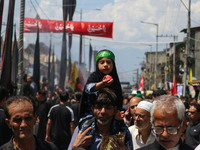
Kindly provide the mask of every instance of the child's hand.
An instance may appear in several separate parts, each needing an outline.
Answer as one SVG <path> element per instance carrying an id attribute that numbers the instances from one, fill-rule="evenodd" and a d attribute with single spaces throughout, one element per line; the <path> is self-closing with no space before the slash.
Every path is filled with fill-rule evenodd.
<path id="1" fill-rule="evenodd" d="M 106 86 L 110 86 L 114 81 L 112 77 L 108 75 L 107 75 L 105 76 L 104 76 L 103 80 L 103 84 Z"/>

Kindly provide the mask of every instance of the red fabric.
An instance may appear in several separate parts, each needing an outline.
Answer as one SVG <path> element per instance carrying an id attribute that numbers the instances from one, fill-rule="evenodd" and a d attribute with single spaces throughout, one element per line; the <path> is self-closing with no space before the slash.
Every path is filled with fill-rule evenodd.
<path id="1" fill-rule="evenodd" d="M 82 88 L 80 83 L 77 83 L 76 87 L 78 88 L 78 91 L 82 91 Z"/>
<path id="2" fill-rule="evenodd" d="M 66 31 L 67 33 L 83 35 L 94 36 L 103 37 L 112 38 L 113 34 L 113 23 L 111 22 L 80 22 L 66 21 Z M 45 33 L 47 32 L 62 33 L 64 28 L 64 23 L 63 21 L 49 20 L 40 20 L 42 19 L 38 20 L 38 21 L 40 33 L 44 32 Z M 24 32 L 30 33 L 37 32 L 37 20 L 32 18 L 24 18 Z"/>
<path id="3" fill-rule="evenodd" d="M 138 89 L 140 91 L 142 91 L 143 90 L 144 92 L 144 76 L 142 76 Z"/>
<path id="4" fill-rule="evenodd" d="M 173 93 L 173 95 L 177 94 L 176 81 L 176 77 L 174 80 L 173 91 L 172 95 Z"/>
<path id="5" fill-rule="evenodd" d="M 81 89 L 83 89 L 85 85 L 85 81 L 80 69 L 79 70 L 78 74 L 79 76 L 81 87 Z"/>

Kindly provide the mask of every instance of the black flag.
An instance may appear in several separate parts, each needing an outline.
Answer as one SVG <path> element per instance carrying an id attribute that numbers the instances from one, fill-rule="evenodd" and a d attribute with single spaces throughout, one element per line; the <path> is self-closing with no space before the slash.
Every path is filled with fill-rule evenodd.
<path id="1" fill-rule="evenodd" d="M 69 21 L 72 21 L 73 20 L 73 16 L 75 11 L 76 5 L 76 0 L 70 0 L 70 5 L 68 11 L 69 9 Z"/>
<path id="2" fill-rule="evenodd" d="M 54 55 L 54 51 L 53 49 L 52 60 L 51 66 L 51 70 L 50 73 L 51 71 L 50 75 L 50 79 L 51 91 L 53 92 L 54 87 L 55 73 L 55 61 L 54 57 L 55 53 Z"/>
<path id="3" fill-rule="evenodd" d="M 67 51 L 66 42 L 66 38 L 65 25 L 65 21 L 64 24 L 64 29 L 62 42 L 62 46 L 61 59 L 60 74 L 59 86 L 63 91 L 64 89 L 66 75 L 67 65 L 67 53 L 66 49 Z"/>
<path id="4" fill-rule="evenodd" d="M 9 8 L 8 13 L 7 24 L 5 38 L 5 43 L 3 48 L 3 52 L 1 62 L 2 68 L 1 72 L 1 76 L 0 85 L 6 87 L 10 92 L 11 88 L 11 81 L 10 83 L 11 79 L 11 66 L 12 68 L 11 57 L 12 42 L 13 28 L 13 24 L 14 10 L 15 0 L 10 0 L 9 3 Z"/>
<path id="5" fill-rule="evenodd" d="M 69 10 L 70 1 L 71 0 L 63 0 L 63 20 L 66 21 L 69 15 L 69 11 L 68 8 Z"/>
<path id="6" fill-rule="evenodd" d="M 50 69 L 51 65 L 50 61 L 51 55 L 51 38 L 50 40 L 49 52 L 48 63 L 48 71 L 47 78 L 49 82 L 50 80 Z"/>
<path id="7" fill-rule="evenodd" d="M 14 38 L 13 50 L 12 55 L 12 73 L 11 78 L 12 82 L 16 85 L 17 84 L 17 80 L 18 66 L 18 53 L 19 53 L 17 42 L 16 31 L 15 29 Z"/>
<path id="8" fill-rule="evenodd" d="M 40 53 L 39 38 L 39 28 L 37 25 L 37 35 L 35 47 L 34 57 L 34 61 L 33 76 L 33 80 L 36 84 L 37 86 L 37 90 L 41 89 L 40 88 Z"/>
<path id="9" fill-rule="evenodd" d="M 0 0 L 0 32 L 1 34 L 2 21 L 3 14 L 4 0 Z M 0 55 L 1 53 L 1 35 L 0 37 Z"/>
<path id="10" fill-rule="evenodd" d="M 91 70 L 91 66 L 92 54 L 93 50 L 90 42 L 89 51 L 89 73 Z"/>
<path id="11" fill-rule="evenodd" d="M 71 73 L 72 66 L 71 57 L 71 53 L 72 39 L 72 34 L 69 34 L 68 39 L 69 37 L 68 41 L 69 39 L 69 57 L 68 61 L 69 61 L 68 73 L 68 77 L 70 77 Z"/>
<path id="12" fill-rule="evenodd" d="M 62 44 L 61 59 L 60 74 L 59 87 L 63 90 L 64 90 L 66 74 L 67 66 L 67 48 L 66 43 L 67 45 L 66 34 L 66 25 L 65 21 L 66 21 L 69 15 L 69 11 L 68 8 L 70 4 L 70 0 L 63 0 L 63 14 L 64 28 L 63 33 Z"/>
<path id="13" fill-rule="evenodd" d="M 66 10 L 68 10 L 69 20 L 70 21 L 74 20 L 73 19 L 73 17 L 75 10 L 76 4 L 76 0 L 70 0 L 69 3 L 68 9 Z M 72 66 L 71 57 L 71 53 L 72 39 L 72 34 L 70 34 L 68 35 L 69 43 L 69 66 L 68 73 L 68 77 L 70 77 L 71 73 Z"/>
<path id="14" fill-rule="evenodd" d="M 98 52 L 97 50 L 93 50 L 93 56 L 94 60 L 93 58 L 94 62 L 93 60 L 94 70 L 96 70 L 96 56 Z"/>

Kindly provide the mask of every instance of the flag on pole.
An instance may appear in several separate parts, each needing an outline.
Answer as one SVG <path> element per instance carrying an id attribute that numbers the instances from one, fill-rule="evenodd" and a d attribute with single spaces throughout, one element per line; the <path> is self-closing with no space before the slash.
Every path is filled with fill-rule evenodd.
<path id="1" fill-rule="evenodd" d="M 85 81 L 81 71 L 79 68 L 78 76 L 79 74 L 79 79 L 81 86 L 81 92 L 82 90 L 83 89 L 85 85 Z"/>
<path id="2" fill-rule="evenodd" d="M 54 81 L 55 79 L 55 61 L 54 54 L 54 50 L 53 48 L 52 59 L 52 60 L 50 72 L 50 83 L 52 93 L 53 91 L 55 83 Z"/>
<path id="3" fill-rule="evenodd" d="M 94 70 L 96 70 L 96 56 L 98 52 L 99 51 L 95 50 L 93 52 L 93 57 L 94 59 L 93 60 Z"/>
<path id="4" fill-rule="evenodd" d="M 11 59 L 12 40 L 13 32 L 13 24 L 14 10 L 15 0 L 9 0 L 9 8 L 8 13 L 7 24 L 5 38 L 5 43 L 3 48 L 3 52 L 1 61 L 1 65 L 2 69 L 1 72 L 1 76 L 0 85 L 6 87 L 9 91 L 11 88 L 11 83 L 10 85 L 11 79 L 11 70 L 12 66 Z"/>
<path id="5" fill-rule="evenodd" d="M 91 66 L 92 54 L 93 50 L 90 42 L 89 51 L 89 73 L 91 70 Z"/>
<path id="6" fill-rule="evenodd" d="M 177 85 L 176 80 L 176 76 L 174 79 L 173 90 L 173 94 L 171 95 L 176 95 L 177 93 L 177 88 L 176 83 Z"/>
<path id="7" fill-rule="evenodd" d="M 12 72 L 11 79 L 15 85 L 17 84 L 17 80 L 18 66 L 18 53 L 19 53 L 17 42 L 16 31 L 15 29 L 14 38 L 13 50 L 12 57 Z"/>
<path id="8" fill-rule="evenodd" d="M 67 56 L 66 47 L 67 49 L 66 44 L 66 33 L 65 30 L 63 34 L 62 47 L 61 58 L 60 73 L 59 87 L 63 90 L 64 90 L 66 76 L 67 64 Z"/>
<path id="9" fill-rule="evenodd" d="M 63 20 L 66 21 L 69 15 L 69 10 L 70 0 L 63 0 Z"/>
<path id="10" fill-rule="evenodd" d="M 1 0 L 0 3 L 0 32 L 1 34 L 2 21 L 3 14 L 4 0 Z M 1 35 L 0 37 L 0 55 L 1 53 Z"/>
<path id="11" fill-rule="evenodd" d="M 49 82 L 50 80 L 50 74 L 51 64 L 50 60 L 51 56 L 51 38 L 50 40 L 49 52 L 48 63 L 48 71 L 47 78 Z"/>
<path id="12" fill-rule="evenodd" d="M 140 91 L 144 91 L 144 76 L 142 76 L 140 83 L 138 87 L 139 92 Z"/>
<path id="13" fill-rule="evenodd" d="M 192 72 L 192 68 L 190 68 L 190 85 L 192 85 L 192 75 L 193 77 Z"/>
<path id="14" fill-rule="evenodd" d="M 72 21 L 73 20 L 73 16 L 75 11 L 76 5 L 76 0 L 70 0 L 69 4 L 70 2 L 69 9 L 69 21 Z"/>
<path id="15" fill-rule="evenodd" d="M 79 78 L 76 66 L 75 61 L 71 72 L 70 79 L 70 88 L 74 91 L 81 91 L 81 85 L 79 81 Z"/>
<path id="16" fill-rule="evenodd" d="M 64 90 L 65 88 L 65 83 L 67 68 L 67 47 L 66 43 L 67 45 L 66 32 L 66 25 L 65 21 L 66 21 L 69 15 L 68 7 L 70 3 L 70 1 L 68 0 L 63 0 L 63 19 L 64 23 L 62 43 L 61 59 L 60 73 L 59 86 L 60 89 Z"/>
<path id="17" fill-rule="evenodd" d="M 33 80 L 36 84 L 37 86 L 37 90 L 41 89 L 40 88 L 40 53 L 39 38 L 39 29 L 38 27 L 36 42 L 35 46 L 34 59 L 33 75 Z"/>
<path id="18" fill-rule="evenodd" d="M 69 44 L 68 42 L 69 46 L 68 49 L 69 47 L 68 55 L 69 53 L 68 57 L 69 55 L 68 60 L 68 77 L 70 77 L 72 65 L 71 58 L 71 54 L 72 40 L 72 34 L 69 34 L 68 36 L 68 40 Z M 69 78 L 68 80 L 70 80 Z"/>
<path id="19" fill-rule="evenodd" d="M 75 11 L 76 4 L 76 0 L 70 0 L 67 2 L 65 3 L 68 3 L 67 9 L 67 13 L 69 16 L 69 21 L 72 21 L 73 20 L 73 16 Z M 72 65 L 71 58 L 71 53 L 72 39 L 72 35 L 70 32 L 68 35 L 68 41 L 69 47 L 68 45 L 69 49 L 69 66 L 68 73 L 68 77 L 70 77 Z"/>

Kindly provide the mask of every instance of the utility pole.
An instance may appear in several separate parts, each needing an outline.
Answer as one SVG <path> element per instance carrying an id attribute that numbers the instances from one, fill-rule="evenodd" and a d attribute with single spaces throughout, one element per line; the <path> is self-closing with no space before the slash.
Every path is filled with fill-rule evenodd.
<path id="1" fill-rule="evenodd" d="M 157 72 L 158 58 L 158 30 L 159 26 L 158 23 L 154 23 L 141 21 L 141 23 L 155 25 L 156 27 L 156 54 L 155 58 L 156 56 L 155 63 L 155 70 L 154 79 L 155 89 L 157 89 Z"/>
<path id="2" fill-rule="evenodd" d="M 173 42 L 174 40 L 173 45 L 173 54 L 174 52 L 173 57 L 173 82 L 174 84 L 175 76 L 175 65 L 176 67 L 175 60 L 175 56 L 176 44 L 175 46 L 176 42 L 175 41 L 177 40 L 178 36 L 176 35 L 160 35 L 157 37 L 173 37 Z M 165 76 L 165 78 L 166 78 L 166 77 Z"/>
<path id="3" fill-rule="evenodd" d="M 19 60 L 17 61 L 20 61 L 15 63 L 18 63 L 18 77 L 17 88 L 18 86 L 17 91 L 17 95 L 22 95 L 23 91 L 23 75 L 24 71 L 23 68 L 24 70 L 23 65 L 23 39 L 24 23 L 24 16 L 25 12 L 24 14 L 25 8 L 25 0 L 21 0 L 21 3 L 20 8 L 21 6 L 20 13 L 20 27 L 19 42 Z"/>
<path id="4" fill-rule="evenodd" d="M 191 5 L 191 0 L 189 0 L 188 11 L 188 17 L 187 32 L 186 47 L 185 51 L 184 70 L 184 76 L 183 80 L 184 84 L 183 91 L 183 96 L 186 96 L 186 85 L 188 84 L 187 75 L 188 70 L 187 66 L 187 62 L 188 54 L 190 50 L 190 25 L 191 27 L 190 19 Z"/>
<path id="5" fill-rule="evenodd" d="M 82 62 L 82 10 L 81 8 L 80 15 L 81 29 L 80 39 L 80 43 L 79 54 L 79 68 Z"/>

